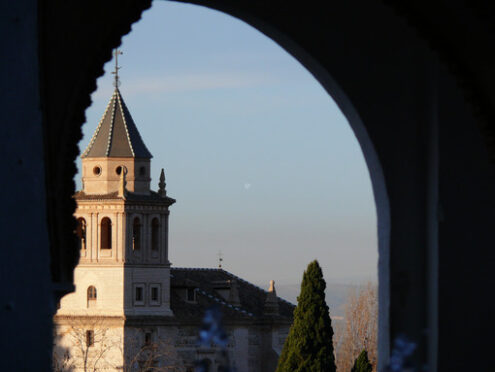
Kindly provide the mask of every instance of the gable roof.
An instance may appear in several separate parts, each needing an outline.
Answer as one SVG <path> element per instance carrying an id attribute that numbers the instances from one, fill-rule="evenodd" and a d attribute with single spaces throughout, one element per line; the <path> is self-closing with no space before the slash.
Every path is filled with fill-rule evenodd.
<path id="1" fill-rule="evenodd" d="M 91 140 L 81 157 L 83 158 L 98 157 L 125 157 L 151 159 L 152 156 L 143 141 L 134 122 L 118 88 L 116 88 L 98 126 L 95 131 Z"/>
<path id="2" fill-rule="evenodd" d="M 237 321 L 256 321 L 267 318 L 288 324 L 292 322 L 295 305 L 277 296 L 279 308 L 278 314 L 265 314 L 264 309 L 268 292 L 222 269 L 196 268 L 171 268 L 171 308 L 177 318 L 187 321 L 200 321 L 204 315 L 206 309 L 213 305 L 220 306 L 224 320 L 228 322 Z M 238 285 L 239 304 L 231 304 L 216 290 L 227 287 L 221 283 L 229 283 L 233 281 Z M 195 288 L 197 301 L 193 303 L 185 301 L 177 292 L 182 288 Z"/>

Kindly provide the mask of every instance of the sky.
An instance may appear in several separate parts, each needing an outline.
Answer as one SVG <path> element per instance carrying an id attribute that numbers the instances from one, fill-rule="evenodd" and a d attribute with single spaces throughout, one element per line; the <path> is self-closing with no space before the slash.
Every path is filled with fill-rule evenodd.
<path id="1" fill-rule="evenodd" d="M 160 169 L 165 168 L 168 195 L 178 200 L 171 208 L 169 238 L 169 259 L 175 267 L 218 267 L 218 253 L 222 252 L 224 269 L 266 289 L 271 279 L 280 287 L 298 284 L 308 263 L 318 258 L 326 280 L 345 283 L 376 280 L 377 270 L 376 213 L 368 170 L 358 143 L 347 121 L 332 99 L 304 67 L 276 43 L 244 22 L 223 13 L 194 5 L 160 1 L 155 3 L 123 39 L 119 61 L 120 90 L 144 141 L 152 154 L 152 189 L 157 189 Z M 110 99 L 113 89 L 114 60 L 105 65 L 105 75 L 98 80 L 98 89 L 92 95 L 93 104 L 88 108 L 80 146 L 81 152 L 85 149 Z M 80 189 L 80 174 L 75 178 Z"/>

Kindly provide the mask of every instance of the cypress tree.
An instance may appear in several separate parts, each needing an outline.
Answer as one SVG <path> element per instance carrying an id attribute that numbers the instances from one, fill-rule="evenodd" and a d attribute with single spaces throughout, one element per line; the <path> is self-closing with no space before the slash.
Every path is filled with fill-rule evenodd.
<path id="1" fill-rule="evenodd" d="M 325 300 L 325 292 L 326 284 L 324 280 L 321 268 L 316 260 L 309 264 L 303 276 L 300 295 L 298 297 L 298 303 L 294 311 L 294 319 L 280 356 L 276 372 L 336 372 L 332 339 L 333 331 L 328 307 Z"/>
<path id="2" fill-rule="evenodd" d="M 367 351 L 363 350 L 356 359 L 354 363 L 354 365 L 351 370 L 351 372 L 372 372 L 373 367 L 369 361 Z"/>

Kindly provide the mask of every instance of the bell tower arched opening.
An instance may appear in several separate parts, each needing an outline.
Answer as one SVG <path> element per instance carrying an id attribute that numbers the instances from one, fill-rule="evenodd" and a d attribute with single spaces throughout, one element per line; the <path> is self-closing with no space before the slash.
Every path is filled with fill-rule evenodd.
<path id="1" fill-rule="evenodd" d="M 105 217 L 101 220 L 100 227 L 101 230 L 100 235 L 100 249 L 103 250 L 108 250 L 112 249 L 112 223 L 110 218 L 106 217 Z"/>
<path id="2" fill-rule="evenodd" d="M 81 250 L 85 250 L 86 248 L 86 220 L 83 218 L 79 218 L 78 217 L 77 222 L 76 234 L 78 238 L 79 248 Z"/>
<path id="3" fill-rule="evenodd" d="M 132 247 L 134 251 L 139 251 L 141 248 L 141 243 L 142 239 L 141 232 L 141 221 L 139 217 L 134 217 L 133 223 L 132 234 L 133 234 L 132 239 Z"/>

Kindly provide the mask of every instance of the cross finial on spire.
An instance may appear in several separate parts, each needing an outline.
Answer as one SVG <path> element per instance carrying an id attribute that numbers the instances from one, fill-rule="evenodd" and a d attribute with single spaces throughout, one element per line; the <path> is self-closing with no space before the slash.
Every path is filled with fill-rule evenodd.
<path id="1" fill-rule="evenodd" d="M 220 268 L 222 268 L 223 256 L 221 251 L 219 251 L 218 254 L 218 268 L 222 269 Z"/>
<path id="2" fill-rule="evenodd" d="M 122 67 L 119 67 L 118 62 L 118 56 L 123 54 L 124 53 L 117 48 L 114 50 L 115 64 L 115 70 L 111 73 L 115 75 L 115 79 L 114 84 L 115 88 L 117 88 L 120 86 L 120 82 L 118 74 L 118 70 Z"/>

